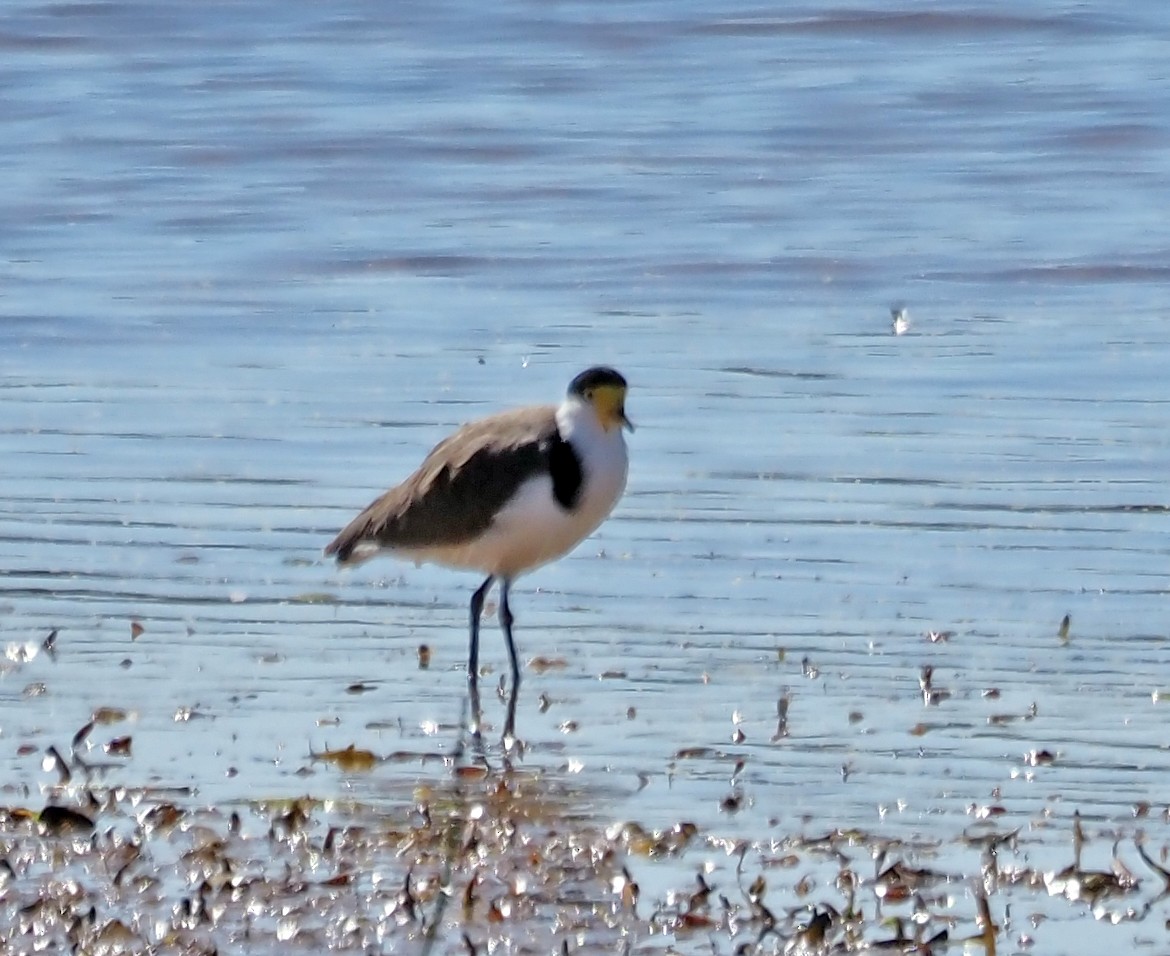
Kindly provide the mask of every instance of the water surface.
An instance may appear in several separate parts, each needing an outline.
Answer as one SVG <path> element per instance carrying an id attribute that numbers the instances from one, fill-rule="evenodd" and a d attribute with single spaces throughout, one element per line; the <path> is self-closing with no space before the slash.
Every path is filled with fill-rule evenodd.
<path id="1" fill-rule="evenodd" d="M 728 7 L 646 2 L 468 5 L 11 3 L 1 19 L 0 456 L 0 638 L 9 650 L 0 684 L 0 768 L 11 801 L 53 779 L 39 759 L 106 705 L 129 709 L 134 758 L 113 779 L 189 787 L 206 803 L 305 793 L 401 799 L 402 783 L 443 769 L 400 758 L 356 777 L 310 760 L 310 752 L 354 743 L 381 754 L 450 752 L 460 714 L 470 576 L 385 562 L 342 575 L 319 557 L 334 531 L 460 421 L 513 404 L 554 400 L 582 366 L 612 362 L 633 382 L 630 490 L 609 523 L 569 558 L 522 580 L 513 593 L 521 652 L 555 665 L 529 669 L 518 715 L 529 767 L 579 782 L 599 820 L 695 821 L 707 832 L 755 841 L 842 826 L 952 845 L 992 808 L 1034 865 L 1066 865 L 1074 809 L 1103 848 L 1142 829 L 1155 856 L 1167 848 L 1165 731 L 1167 393 L 1167 11 L 1155 2 L 1110 9 L 1082 4 Z M 1094 923 L 1078 908 L 1029 896 L 1051 953 L 1099 933 L 1101 945 L 1135 946 L 1154 930 L 1143 922 Z M 507 668 L 501 640 L 485 627 L 486 686 Z M 888 308 L 907 305 L 911 331 L 893 336 Z M 919 685 L 924 665 L 944 694 L 928 704 Z M 58 656 L 31 655 L 55 628 Z M 788 700 L 787 734 L 776 738 L 779 699 Z M 434 650 L 429 671 L 416 665 L 420 643 Z M 487 720 L 502 722 L 502 705 L 489 694 Z"/>

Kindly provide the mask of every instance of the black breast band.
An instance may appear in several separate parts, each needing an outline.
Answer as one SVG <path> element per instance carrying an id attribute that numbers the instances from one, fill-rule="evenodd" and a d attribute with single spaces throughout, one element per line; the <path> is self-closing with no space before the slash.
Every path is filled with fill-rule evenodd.
<path id="1" fill-rule="evenodd" d="M 579 501 L 583 482 L 583 473 L 581 463 L 577 453 L 570 443 L 563 438 L 558 431 L 547 442 L 546 451 L 548 467 L 552 482 L 554 497 L 564 510 L 572 510 Z"/>

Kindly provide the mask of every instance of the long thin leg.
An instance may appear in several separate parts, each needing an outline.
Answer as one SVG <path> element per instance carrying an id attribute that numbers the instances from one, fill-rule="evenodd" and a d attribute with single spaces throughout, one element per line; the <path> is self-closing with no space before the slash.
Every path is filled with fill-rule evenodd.
<path id="1" fill-rule="evenodd" d="M 479 634 L 480 619 L 484 602 L 488 592 L 495 579 L 493 575 L 489 575 L 483 583 L 473 594 L 470 604 L 470 625 L 468 671 L 468 683 L 473 687 L 477 686 L 478 666 Z"/>
<path id="2" fill-rule="evenodd" d="M 518 659 L 512 632 L 513 616 L 510 610 L 508 598 L 511 582 L 509 578 L 503 578 L 501 582 L 499 612 L 499 622 L 504 635 L 510 660 L 513 682 L 513 694 L 519 689 L 521 678 Z"/>
<path id="3" fill-rule="evenodd" d="M 511 665 L 512 677 L 512 684 L 507 703 L 507 712 L 504 731 L 505 743 L 511 738 L 515 738 L 515 716 L 521 680 L 520 668 L 512 632 L 513 617 L 509 604 L 510 579 L 502 578 L 500 590 L 499 621 L 504 635 Z"/>
<path id="4" fill-rule="evenodd" d="M 504 736 L 505 754 L 518 746 L 522 752 L 523 744 L 515 736 L 515 718 L 518 699 L 518 688 L 513 686 L 507 700 L 507 706 L 504 730 Z"/>
<path id="5" fill-rule="evenodd" d="M 470 714 L 467 728 L 477 749 L 481 756 L 483 755 L 481 733 L 482 713 L 478 685 L 474 682 L 469 682 L 468 691 Z"/>

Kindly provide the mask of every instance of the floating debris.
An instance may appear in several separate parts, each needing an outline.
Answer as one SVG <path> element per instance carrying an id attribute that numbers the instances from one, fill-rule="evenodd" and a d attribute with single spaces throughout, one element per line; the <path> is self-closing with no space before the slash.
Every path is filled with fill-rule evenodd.
<path id="1" fill-rule="evenodd" d="M 128 720 L 129 715 L 125 709 L 112 707 L 100 707 L 93 712 L 92 723 L 102 725 L 110 725 Z"/>
<path id="2" fill-rule="evenodd" d="M 1055 754 L 1048 750 L 1044 749 L 1034 749 L 1025 754 L 1024 759 L 1025 763 L 1029 766 L 1035 767 L 1040 766 L 1049 766 L 1055 763 L 1057 758 Z"/>
<path id="3" fill-rule="evenodd" d="M 71 742 L 71 748 L 75 757 L 78 750 L 80 750 L 87 745 L 87 741 L 89 736 L 95 727 L 95 721 L 92 720 L 81 727 L 75 734 Z"/>
<path id="4" fill-rule="evenodd" d="M 105 744 L 103 748 L 108 755 L 121 757 L 131 757 L 132 739 L 130 736 L 121 736 L 113 738 Z"/>
<path id="5" fill-rule="evenodd" d="M 1114 831 L 1110 866 L 1095 871 L 1081 865 L 1090 836 L 1074 813 L 1072 865 L 1043 872 L 1030 867 L 1036 844 L 1018 845 L 1031 828 L 996 829 L 995 818 L 1009 811 L 999 803 L 969 809 L 977 821 L 954 843 L 944 865 L 941 844 L 849 828 L 801 835 L 786 825 L 753 840 L 721 837 L 684 820 L 655 830 L 633 819 L 603 829 L 581 811 L 592 796 L 574 789 L 564 774 L 491 767 L 444 754 L 403 752 L 393 757 L 439 768 L 433 777 L 380 804 L 306 797 L 235 804 L 229 810 L 197 804 L 189 791 L 97 785 L 51 748 L 50 763 L 65 770 L 46 806 L 0 806 L 0 951 L 122 954 L 235 952 L 245 940 L 250 951 L 296 954 L 332 951 L 382 952 L 386 941 L 421 954 L 518 951 L 576 953 L 657 951 L 666 934 L 677 953 L 735 952 L 763 956 L 881 952 L 928 954 L 974 950 L 989 956 L 1020 941 L 1020 917 L 997 924 L 994 913 L 1028 913 L 1030 900 L 1071 907 L 1099 920 L 1165 922 L 1170 872 L 1165 843 L 1147 849 L 1145 835 L 1134 834 L 1137 855 L 1156 878 L 1142 880 L 1120 859 L 1123 839 Z M 745 759 L 739 756 L 719 809 L 733 814 L 760 797 L 742 789 Z M 388 760 L 351 746 L 312 755 L 339 766 Z M 1030 944 L 1044 950 L 1042 917 L 1030 922 Z M 962 852 L 978 857 L 973 872 L 955 872 Z M 75 736 L 84 746 L 95 731 L 92 720 Z"/>
<path id="6" fill-rule="evenodd" d="M 301 593 L 293 596 L 290 600 L 293 603 L 307 605 L 331 605 L 339 603 L 336 595 L 329 592 L 310 591 Z"/>
<path id="7" fill-rule="evenodd" d="M 772 737 L 772 742 L 776 742 L 788 736 L 789 732 L 788 727 L 788 716 L 791 699 L 788 693 L 786 692 L 780 696 L 777 702 L 777 728 Z"/>
<path id="8" fill-rule="evenodd" d="M 689 747 L 680 749 L 675 753 L 674 758 L 678 760 L 689 760 L 716 757 L 718 755 L 717 751 L 709 747 L 697 746 L 699 747 Z"/>
<path id="9" fill-rule="evenodd" d="M 84 814 L 64 806 L 48 805 L 38 815 L 37 820 L 48 834 L 59 835 L 71 833 L 88 833 L 94 829 L 94 821 Z"/>
<path id="10" fill-rule="evenodd" d="M 627 822 L 610 827 L 606 832 L 606 837 L 610 842 L 619 843 L 635 856 L 652 857 L 674 856 L 680 854 L 698 834 L 698 828 L 694 823 L 680 822 L 666 830 L 645 831 L 637 822 Z"/>
<path id="11" fill-rule="evenodd" d="M 951 697 L 951 691 L 934 687 L 933 683 L 934 669 L 932 665 L 924 665 L 920 671 L 919 684 L 925 706 L 936 706 Z"/>
<path id="12" fill-rule="evenodd" d="M 1058 871 L 1050 871 L 1043 874 L 1044 885 L 1051 895 L 1061 895 L 1072 901 L 1085 901 L 1095 906 L 1107 898 L 1123 896 L 1139 887 L 1138 878 L 1117 858 L 1118 842 L 1113 844 L 1113 865 L 1110 871 L 1090 871 L 1082 868 L 1081 861 L 1084 839 L 1079 812 L 1075 812 L 1073 824 L 1073 847 L 1074 859 L 1073 864 Z"/>
<path id="13" fill-rule="evenodd" d="M 902 305 L 896 305 L 890 307 L 891 328 L 894 335 L 899 336 L 906 334 L 910 329 L 910 319 L 908 309 Z"/>
<path id="14" fill-rule="evenodd" d="M 34 641 L 20 641 L 7 644 L 5 651 L 5 658 L 12 663 L 19 665 L 27 663 L 35 659 L 41 647 Z"/>
<path id="15" fill-rule="evenodd" d="M 329 750 L 309 753 L 312 760 L 331 764 L 346 772 L 363 772 L 371 770 L 380 760 L 372 751 L 357 748 L 352 744 L 341 750 Z"/>
<path id="16" fill-rule="evenodd" d="M 62 756 L 55 746 L 50 745 L 46 750 L 44 759 L 41 767 L 47 772 L 55 770 L 59 776 L 59 783 L 63 786 L 68 784 L 72 778 L 72 773 L 70 769 L 70 765 Z"/>

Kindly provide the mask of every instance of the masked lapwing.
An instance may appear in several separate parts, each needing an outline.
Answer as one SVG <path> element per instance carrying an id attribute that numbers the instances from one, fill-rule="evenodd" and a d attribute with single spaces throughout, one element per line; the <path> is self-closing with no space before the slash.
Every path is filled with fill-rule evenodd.
<path id="1" fill-rule="evenodd" d="M 505 638 L 514 683 L 506 733 L 510 733 L 521 672 L 512 633 L 513 616 L 509 606 L 509 590 L 516 577 L 563 556 L 596 529 L 611 512 L 626 487 L 628 456 L 622 428 L 634 430 L 625 412 L 626 379 L 610 367 L 592 367 L 573 378 L 561 405 L 531 406 L 503 412 L 466 424 L 433 448 L 413 475 L 377 498 L 339 533 L 324 551 L 345 567 L 382 554 L 486 574 L 470 600 L 468 679 L 477 704 L 479 623 L 485 599 L 493 583 L 499 581 L 499 622 Z"/>

